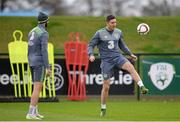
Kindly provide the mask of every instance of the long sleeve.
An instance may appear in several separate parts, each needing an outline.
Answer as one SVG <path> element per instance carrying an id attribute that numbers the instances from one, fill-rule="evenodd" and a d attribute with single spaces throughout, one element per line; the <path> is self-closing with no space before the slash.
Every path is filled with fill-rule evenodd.
<path id="1" fill-rule="evenodd" d="M 120 40 L 119 38 L 119 43 L 118 43 L 121 50 L 125 53 L 129 55 L 133 54 L 132 53 L 130 49 L 129 49 L 125 43 L 122 35 L 121 36 Z"/>
<path id="2" fill-rule="evenodd" d="M 99 41 L 99 33 L 98 30 L 92 38 L 88 45 L 88 53 L 89 57 L 90 55 L 94 55 L 94 47 L 98 45 Z"/>
<path id="3" fill-rule="evenodd" d="M 46 68 L 49 68 L 48 53 L 48 47 L 47 49 L 48 45 L 48 39 L 49 37 L 48 33 L 43 33 L 41 39 L 41 52 L 43 59 L 44 64 Z"/>

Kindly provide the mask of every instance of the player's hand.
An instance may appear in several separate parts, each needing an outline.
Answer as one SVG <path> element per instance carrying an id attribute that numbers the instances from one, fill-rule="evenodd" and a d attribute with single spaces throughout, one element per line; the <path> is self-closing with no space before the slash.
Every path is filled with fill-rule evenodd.
<path id="1" fill-rule="evenodd" d="M 133 54 L 130 55 L 133 61 L 137 61 L 137 56 L 136 56 Z"/>
<path id="2" fill-rule="evenodd" d="M 51 75 L 52 71 L 50 69 L 46 69 L 46 77 L 52 76 Z"/>
<path id="3" fill-rule="evenodd" d="M 94 62 L 95 58 L 95 56 L 91 55 L 89 58 L 90 61 L 93 62 Z"/>

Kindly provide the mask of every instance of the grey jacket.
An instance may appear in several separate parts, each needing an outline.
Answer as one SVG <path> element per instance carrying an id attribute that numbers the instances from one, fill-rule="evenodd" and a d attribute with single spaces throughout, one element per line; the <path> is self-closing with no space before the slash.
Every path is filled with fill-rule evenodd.
<path id="1" fill-rule="evenodd" d="M 103 29 L 98 30 L 92 38 L 90 42 L 89 41 L 88 50 L 88 54 L 90 55 L 94 55 L 94 51 L 93 50 L 95 46 L 97 46 L 99 50 L 100 56 L 101 59 L 104 60 L 112 60 L 112 59 L 117 57 L 121 55 L 122 55 L 120 51 L 120 49 L 125 53 L 129 55 L 131 55 L 132 54 L 130 50 L 126 45 L 124 42 L 121 30 L 120 30 L 116 28 L 112 31 L 109 31 L 105 28 L 101 28 Z"/>
<path id="2" fill-rule="evenodd" d="M 49 68 L 48 55 L 48 48 L 47 50 L 48 42 L 49 35 L 48 33 L 45 29 L 44 25 L 42 24 L 40 24 L 34 28 L 29 32 L 28 39 L 28 61 L 30 66 L 46 66 L 44 67 Z"/>

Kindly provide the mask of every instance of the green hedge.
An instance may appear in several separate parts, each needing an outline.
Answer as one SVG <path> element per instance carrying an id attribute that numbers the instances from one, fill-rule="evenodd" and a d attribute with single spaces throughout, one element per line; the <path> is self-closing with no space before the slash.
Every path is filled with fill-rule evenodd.
<path id="1" fill-rule="evenodd" d="M 124 35 L 125 41 L 130 49 L 135 53 L 180 53 L 180 17 L 130 17 L 126 18 L 118 17 L 117 19 L 118 23 L 118 27 L 123 31 Z M 68 34 L 71 32 L 83 32 L 85 35 L 87 44 L 92 37 L 96 30 L 105 26 L 105 17 L 79 17 L 71 16 L 73 17 L 67 16 L 51 16 L 49 24 L 48 29 L 50 37 L 49 41 L 53 43 L 55 47 L 55 53 L 64 53 L 64 42 L 69 40 Z M 29 31 L 37 24 L 36 17 L 0 17 L 0 53 L 7 53 L 8 51 L 7 46 L 9 42 L 14 40 L 12 35 L 13 31 L 17 29 L 22 30 L 24 35 L 23 38 L 24 41 L 27 41 L 27 36 Z M 137 25 L 143 22 L 149 24 L 151 30 L 149 34 L 144 36 L 138 35 L 136 29 Z"/>

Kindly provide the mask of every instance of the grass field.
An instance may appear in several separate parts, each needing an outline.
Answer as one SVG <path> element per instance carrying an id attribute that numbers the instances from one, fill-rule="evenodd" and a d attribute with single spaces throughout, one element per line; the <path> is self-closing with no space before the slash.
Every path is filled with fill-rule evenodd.
<path id="1" fill-rule="evenodd" d="M 122 30 L 124 35 L 125 41 L 129 48 L 135 53 L 180 53 L 180 25 L 180 16 L 175 16 L 171 17 L 117 17 L 118 24 L 118 28 Z M 101 28 L 105 26 L 105 17 L 93 17 L 83 16 L 79 17 L 75 16 L 74 17 L 70 16 L 52 16 L 49 23 L 48 27 L 49 37 L 49 42 L 53 43 L 55 48 L 55 53 L 64 53 L 64 42 L 69 41 L 68 34 L 71 32 L 83 32 L 86 37 L 86 42 L 88 43 L 96 31 Z M 28 32 L 35 26 L 37 25 L 36 17 L 0 17 L 1 28 L 0 31 L 0 53 L 8 53 L 8 43 L 14 40 L 12 34 L 16 29 L 21 30 L 24 35 L 22 40 L 27 41 Z M 150 27 L 150 33 L 145 36 L 141 36 L 137 34 L 136 28 L 138 24 L 143 22 L 147 23 Z"/>
<path id="2" fill-rule="evenodd" d="M 125 101 L 117 100 L 109 100 L 108 103 L 107 116 L 100 118 L 99 113 L 100 112 L 99 107 L 99 99 L 92 99 L 94 100 L 89 100 L 82 102 L 69 101 L 63 100 L 57 103 L 45 103 L 43 102 L 39 104 L 39 111 L 46 117 L 42 120 L 45 121 L 180 121 L 180 102 L 176 101 L 140 101 L 140 102 L 133 100 L 129 101 L 129 100 Z M 0 120 L 3 121 L 26 121 L 25 116 L 28 109 L 29 103 L 25 103 L 21 102 L 23 103 L 0 103 Z"/>
<path id="3" fill-rule="evenodd" d="M 180 121 L 180 102 L 178 101 L 151 100 L 145 101 L 128 100 L 122 101 L 118 99 L 109 99 L 108 103 L 107 116 L 100 118 L 100 99 L 90 99 L 83 102 L 61 100 L 57 103 L 43 102 L 39 104 L 39 110 L 45 117 L 44 121 L 159 121 Z M 118 17 L 118 27 L 122 29 L 127 44 L 130 49 L 135 53 L 180 53 L 180 16 L 176 17 L 139 17 L 141 18 L 134 17 L 124 18 Z M 86 35 L 87 43 L 93 35 L 97 29 L 104 27 L 104 17 L 71 17 L 55 16 L 50 18 L 50 21 L 48 29 L 50 36 L 49 42 L 53 43 L 55 47 L 55 53 L 64 53 L 64 42 L 68 41 L 68 33 L 77 31 L 82 32 Z M 23 40 L 27 42 L 27 37 L 29 30 L 36 25 L 36 21 L 35 17 L 0 17 L 1 28 L 0 33 L 0 53 L 8 53 L 8 43 L 14 40 L 12 34 L 14 30 L 18 29 L 23 31 L 24 35 Z M 30 103 L 24 102 L 18 103 L 0 103 L 0 121 L 26 121 L 25 117 Z M 151 30 L 149 34 L 145 36 L 139 36 L 136 31 L 136 27 L 140 22 L 145 22 L 149 24 Z"/>

